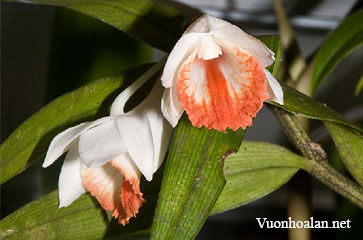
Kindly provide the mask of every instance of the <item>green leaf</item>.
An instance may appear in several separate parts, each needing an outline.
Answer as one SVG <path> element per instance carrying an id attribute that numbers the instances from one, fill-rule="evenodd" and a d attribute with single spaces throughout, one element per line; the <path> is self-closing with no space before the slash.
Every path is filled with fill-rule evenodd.
<path id="1" fill-rule="evenodd" d="M 262 36 L 256 37 L 261 41 L 270 49 L 275 53 L 275 60 L 274 64 L 270 65 L 267 69 L 268 70 L 275 75 L 277 74 L 280 66 L 282 53 L 281 44 L 281 40 L 279 36 L 277 35 L 269 35 L 265 36 Z"/>
<path id="2" fill-rule="evenodd" d="M 151 239 L 194 239 L 208 216 L 224 186 L 225 182 L 223 174 L 223 158 L 229 153 L 238 149 L 241 143 L 244 133 L 241 129 L 237 131 L 228 130 L 224 133 L 213 130 L 208 130 L 204 128 L 197 128 L 193 127 L 185 113 L 174 130 L 174 136 L 171 144 L 160 193 L 151 231 Z"/>
<path id="3" fill-rule="evenodd" d="M 41 4 L 65 7 L 91 16 L 111 25 L 152 46 L 165 51 L 170 51 L 182 33 L 186 25 L 186 21 L 177 9 L 167 4 L 163 1 L 143 0 L 29 0 L 29 2 Z"/>
<path id="4" fill-rule="evenodd" d="M 224 168 L 225 177 L 227 182 L 212 211 L 212 214 L 222 212 L 245 204 L 260 198 L 277 189 L 288 181 L 295 173 L 300 168 L 305 168 L 304 159 L 298 155 L 280 146 L 273 144 L 261 142 L 248 142 L 244 141 L 241 146 L 238 152 L 230 155 L 225 161 Z"/>
<path id="5" fill-rule="evenodd" d="M 2 220 L 0 226 L 0 239 L 65 239 L 70 238 L 75 239 L 99 239 L 103 237 L 110 239 L 148 239 L 148 229 L 152 220 L 162 176 L 162 169 L 156 173 L 152 182 L 142 181 L 141 187 L 147 202 L 142 207 L 136 218 L 132 218 L 129 224 L 124 227 L 120 225 L 114 220 L 110 221 L 110 218 L 94 198 L 88 194 L 84 194 L 68 207 L 58 209 L 58 191 L 53 192 L 21 208 Z M 287 181 L 295 173 L 298 168 L 303 168 L 303 163 L 301 157 L 277 145 L 257 142 L 244 142 L 238 152 L 227 157 L 224 163 L 224 174 L 227 182 L 213 209 L 212 214 L 219 213 L 244 204 L 261 197 L 276 189 Z M 214 161 L 219 166 L 223 163 Z"/>
<path id="6" fill-rule="evenodd" d="M 311 84 L 311 88 L 313 93 L 317 90 L 319 86 L 326 78 L 332 71 L 335 67 L 347 54 L 363 44 L 363 9 L 361 9 L 346 18 L 333 32 L 323 44 L 316 55 L 315 60 Z"/>
<path id="7" fill-rule="evenodd" d="M 124 240 L 135 239 L 149 239 L 149 231 L 145 231 L 150 228 L 160 187 L 163 171 L 163 166 L 154 175 L 153 181 L 149 182 L 144 179 L 141 180 L 141 189 L 147 202 L 143 204 L 137 217 L 130 219 L 130 223 L 125 226 L 118 224 L 116 220 L 111 217 L 112 213 L 104 211 L 95 198 L 88 194 L 84 194 L 69 206 L 62 208 L 58 208 L 59 203 L 57 190 L 39 199 L 24 206 L 0 221 L 0 239 L 37 239 L 41 240 L 50 239 L 96 239 L 120 239 Z"/>
<path id="8" fill-rule="evenodd" d="M 330 108 L 325 104 L 321 103 L 314 99 L 304 94 L 285 84 L 280 82 L 282 88 L 284 93 L 284 106 L 277 103 L 270 101 L 266 102 L 268 103 L 281 108 L 289 112 L 301 115 L 307 118 L 333 122 L 345 125 L 353 128 L 363 133 L 363 131 L 360 127 L 354 124 L 349 122 L 340 114 L 336 112 Z M 263 37 L 258 38 L 265 43 L 269 48 L 275 52 L 275 63 L 267 68 L 271 72 L 276 76 L 280 65 L 281 55 L 281 42 L 279 36 L 267 36 Z"/>
<path id="9" fill-rule="evenodd" d="M 324 122 L 335 144 L 344 163 L 348 170 L 359 184 L 363 187 L 363 137 L 358 135 L 350 128 L 337 124 L 329 122 Z"/>
<path id="10" fill-rule="evenodd" d="M 38 201 L 33 202 L 29 204 L 2 220 L 0 227 L 1 239 L 45 239 L 45 237 L 49 239 L 56 239 L 57 237 L 70 238 L 77 236 L 77 239 L 98 239 L 102 238 L 103 234 L 99 229 L 105 229 L 105 223 L 102 209 L 96 206 L 90 196 L 85 194 L 83 195 L 69 207 L 58 209 L 58 192 L 54 192 L 42 198 Z M 84 230 L 88 228 L 88 232 Z"/>
<path id="11" fill-rule="evenodd" d="M 142 67 L 131 71 L 98 80 L 54 100 L 19 126 L 6 140 L 0 147 L 0 184 L 26 169 L 31 164 L 37 160 L 42 159 L 49 144 L 53 137 L 61 131 L 77 123 L 100 115 L 104 115 L 108 112 L 107 108 L 120 91 L 120 87 L 125 83 L 129 83 L 137 78 L 146 68 Z"/>
<path id="12" fill-rule="evenodd" d="M 363 133 L 363 129 L 355 124 L 349 122 L 340 114 L 336 112 L 330 108 L 325 104 L 321 103 L 314 99 L 286 85 L 282 83 L 280 83 L 282 87 L 284 94 L 284 105 L 281 105 L 274 102 L 267 102 L 280 108 L 284 109 L 289 112 L 301 115 L 308 118 L 337 123 L 350 127 L 362 133 Z"/>
<path id="13" fill-rule="evenodd" d="M 0 230 L 0 239 L 83 239 L 87 240 L 98 239 L 111 239 L 115 236 L 122 240 L 135 239 L 148 239 L 148 232 L 144 230 L 133 230 L 131 235 L 128 227 L 124 228 L 113 221 L 110 222 L 106 213 L 90 195 L 84 194 L 77 200 L 73 204 L 68 207 L 58 209 L 58 191 L 54 191 L 38 200 L 23 207 L 1 221 Z M 109 233 L 113 230 L 112 234 Z"/>

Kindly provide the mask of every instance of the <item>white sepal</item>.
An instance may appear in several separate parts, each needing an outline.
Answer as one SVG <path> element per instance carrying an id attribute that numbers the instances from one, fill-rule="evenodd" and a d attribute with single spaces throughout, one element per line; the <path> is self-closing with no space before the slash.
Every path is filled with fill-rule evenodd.
<path id="1" fill-rule="evenodd" d="M 120 132 L 128 152 L 138 168 L 148 181 L 152 181 L 152 175 L 156 170 L 155 166 L 159 166 L 165 155 L 167 145 L 166 140 L 169 141 L 171 130 L 162 128 L 165 126 L 169 128 L 163 119 L 160 110 L 160 103 L 161 87 L 159 82 L 157 82 L 148 97 L 138 106 L 126 114 L 117 118 L 116 121 Z"/>
<path id="2" fill-rule="evenodd" d="M 66 207 L 70 205 L 74 201 L 82 194 L 86 191 L 82 184 L 81 171 L 81 161 L 80 157 L 78 153 L 78 149 L 77 145 L 73 145 L 67 154 L 61 169 L 58 186 L 59 190 L 59 207 Z"/>
<path id="3" fill-rule="evenodd" d="M 240 47 L 248 52 L 256 58 L 259 62 L 262 68 L 264 68 L 270 65 L 274 62 L 274 53 L 268 48 L 259 40 L 246 33 L 238 27 L 227 22 L 221 19 L 216 18 L 210 15 L 209 18 L 214 20 L 209 20 L 213 26 L 212 26 L 214 33 L 214 39 L 223 46 L 223 45 L 227 44 L 231 44 L 236 45 Z"/>
<path id="4" fill-rule="evenodd" d="M 125 115 L 116 119 L 118 127 L 128 152 L 135 163 L 147 180 L 151 182 L 152 176 L 153 163 L 154 149 L 152 135 L 149 123 L 147 118 L 146 113 L 139 108 L 130 114 Z"/>
<path id="5" fill-rule="evenodd" d="M 89 167 L 100 167 L 114 158 L 118 156 L 127 151 L 126 147 L 119 132 L 117 125 L 114 119 L 109 119 L 109 120 L 95 127 L 88 130 L 80 135 L 79 146 L 79 153 L 81 157 L 83 163 Z"/>
<path id="6" fill-rule="evenodd" d="M 171 88 L 166 88 L 164 91 L 161 103 L 161 110 L 163 115 L 168 121 L 171 124 L 172 128 L 176 126 L 184 111 L 181 106 L 177 96 L 177 92 L 174 86 Z"/>
<path id="7" fill-rule="evenodd" d="M 199 37 L 194 34 L 184 34 L 178 41 L 171 52 L 165 65 L 163 73 L 161 77 L 162 85 L 166 88 L 171 88 L 174 83 L 177 77 L 179 66 L 198 48 L 199 44 Z"/>
<path id="8" fill-rule="evenodd" d="M 268 90 L 269 98 L 270 101 L 273 101 L 278 103 L 281 105 L 283 105 L 284 104 L 283 91 L 278 81 L 274 77 L 268 70 L 264 69 L 265 74 L 266 74 Z"/>
<path id="9" fill-rule="evenodd" d="M 147 98 L 147 102 L 148 106 L 144 108 L 146 108 L 146 112 L 152 134 L 154 151 L 153 168 L 152 174 L 159 168 L 163 161 L 165 156 L 172 131 L 171 127 L 164 118 L 160 110 L 160 103 L 163 89 L 160 82 L 158 80 L 154 86 L 151 92 L 149 97 Z"/>
<path id="10" fill-rule="evenodd" d="M 167 59 L 162 59 L 151 67 L 128 87 L 118 95 L 112 104 L 110 114 L 110 116 L 119 116 L 125 114 L 124 109 L 125 105 L 132 95 L 142 86 L 152 77 L 162 68 L 166 60 Z"/>
<path id="11" fill-rule="evenodd" d="M 49 166 L 55 162 L 62 154 L 69 150 L 70 146 L 74 144 L 74 140 L 76 140 L 79 136 L 81 134 L 87 130 L 102 123 L 103 122 L 107 121 L 110 117 L 106 117 L 90 122 L 82 123 L 74 127 L 69 128 L 62 132 L 57 135 L 52 141 L 49 147 L 44 161 L 42 166 L 44 167 L 44 168 Z"/>

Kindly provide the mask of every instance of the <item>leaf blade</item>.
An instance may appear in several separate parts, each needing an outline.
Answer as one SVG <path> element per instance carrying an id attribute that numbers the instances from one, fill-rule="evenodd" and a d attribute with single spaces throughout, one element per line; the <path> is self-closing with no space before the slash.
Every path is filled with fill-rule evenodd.
<path id="1" fill-rule="evenodd" d="M 87 193 L 83 194 L 69 206 L 64 208 L 59 208 L 58 191 L 54 191 L 22 207 L 0 221 L 0 239 L 49 239 L 49 235 L 44 234 L 44 229 L 48 229 L 49 233 L 53 233 L 52 239 L 115 239 L 149 239 L 149 230 L 152 220 L 163 173 L 163 167 L 155 173 L 152 183 L 142 179 L 141 184 L 141 189 L 147 202 L 143 204 L 136 218 L 132 218 L 127 226 L 121 226 L 116 219 L 112 218 L 112 212 L 105 211 L 94 197 Z"/>
<path id="2" fill-rule="evenodd" d="M 223 191 L 219 197 L 212 211 L 213 214 L 235 208 L 262 197 L 277 189 L 287 182 L 300 168 L 305 168 L 304 159 L 298 155 L 278 145 L 264 142 L 254 142 L 244 141 L 241 146 L 238 152 L 228 156 L 225 162 L 224 170 L 226 181 L 226 185 Z"/>
<path id="3" fill-rule="evenodd" d="M 363 137 L 358 135 L 351 129 L 341 125 L 329 122 L 325 122 L 325 126 L 326 126 L 337 148 L 342 159 L 344 164 L 355 179 L 363 187 Z"/>
<path id="4" fill-rule="evenodd" d="M 141 40 L 150 45 L 165 51 L 170 51 L 182 33 L 185 27 L 187 22 L 177 9 L 162 1 L 144 0 L 71 0 L 29 0 L 29 2 L 47 5 L 58 6 L 65 7 L 92 16 L 121 30 L 136 38 Z"/>
<path id="5" fill-rule="evenodd" d="M 363 45 L 363 25 L 361 24 L 363 21 L 363 9 L 361 9 L 346 18 L 333 32 L 323 44 L 320 48 L 315 58 L 315 60 L 311 84 L 312 91 L 314 94 L 320 85 L 333 70 L 338 63 L 346 56 L 352 51 L 359 46 Z"/>
<path id="6" fill-rule="evenodd" d="M 223 188 L 225 182 L 222 169 L 222 161 L 223 155 L 232 150 L 237 150 L 243 138 L 244 131 L 240 130 L 235 132 L 228 130 L 226 134 L 215 130 L 207 130 L 204 128 L 196 128 L 192 126 L 185 113 L 174 130 L 174 136 L 171 144 L 158 202 L 155 212 L 151 233 L 151 239 L 193 239 L 198 233 Z"/>
<path id="7" fill-rule="evenodd" d="M 283 109 L 291 113 L 298 114 L 303 116 L 307 118 L 319 120 L 332 122 L 344 125 L 356 130 L 361 133 L 363 133 L 363 129 L 357 125 L 349 122 L 340 114 L 336 112 L 330 108 L 325 104 L 321 103 L 314 99 L 286 85 L 287 84 L 280 83 L 284 93 L 284 105 L 269 101 L 268 103 Z"/>
<path id="8" fill-rule="evenodd" d="M 38 200 L 30 203 L 21 208 L 1 221 L 0 232 L 1 239 L 86 239 L 113 239 L 114 236 L 109 236 L 109 232 L 112 224 L 108 219 L 103 209 L 95 202 L 94 198 L 87 194 L 84 194 L 69 207 L 58 209 L 58 191 L 54 191 Z M 144 230 L 125 231 L 120 227 L 119 231 L 115 234 L 118 239 L 126 240 L 131 239 L 148 239 L 149 232 Z"/>
<path id="9" fill-rule="evenodd" d="M 103 233 L 98 230 L 105 228 L 101 209 L 96 207 L 89 196 L 84 194 L 72 206 L 72 208 L 66 208 L 58 209 L 58 192 L 56 191 L 47 195 L 39 201 L 33 202 L 23 207 L 1 221 L 1 227 L 0 225 L 2 239 L 11 239 L 15 238 L 22 239 L 44 239 L 44 231 L 46 231 L 49 238 L 55 238 L 63 235 L 64 238 L 78 235 L 80 239 L 94 236 L 93 239 L 102 238 Z M 70 221 L 69 222 L 58 220 L 69 215 L 73 217 L 68 220 L 74 219 L 74 222 Z M 89 231 L 84 231 L 78 232 L 77 229 L 86 229 L 88 225 L 90 227 Z M 58 226 L 63 226 L 60 228 L 53 222 L 57 221 L 61 221 Z M 62 228 L 67 230 L 62 233 Z M 46 213 L 56 213 L 51 215 Z"/>
<path id="10" fill-rule="evenodd" d="M 24 170 L 34 162 L 42 158 L 52 138 L 62 130 L 74 124 L 99 115 L 103 115 L 103 111 L 107 106 L 111 104 L 112 97 L 115 97 L 124 83 L 128 83 L 136 78 L 140 75 L 139 70 L 144 70 L 144 67 L 109 77 L 104 78 L 86 85 L 74 91 L 64 95 L 56 99 L 44 107 L 38 112 L 34 114 L 17 128 L 4 142 L 0 147 L 0 183 L 2 183 Z"/>
<path id="11" fill-rule="evenodd" d="M 36 239 L 48 239 L 49 235 L 44 235 L 44 229 L 48 229 L 51 234 L 57 239 L 77 236 L 77 239 L 98 239 L 102 237 L 126 239 L 132 239 L 137 236 L 141 239 L 148 239 L 149 233 L 148 229 L 154 212 L 158 191 L 160 184 L 162 172 L 158 171 L 152 183 L 145 182 L 141 184 L 147 203 L 143 205 L 136 219 L 132 219 L 126 227 L 119 226 L 114 220 L 110 222 L 105 213 L 92 196 L 84 194 L 72 204 L 65 208 L 58 209 L 58 191 L 53 192 L 35 201 L 24 206 L 1 221 L 0 228 L 0 235 L 2 239 L 27 239 L 31 236 Z M 213 214 L 229 210 L 261 197 L 276 189 L 283 184 L 303 165 L 299 156 L 277 145 L 266 143 L 245 141 L 238 152 L 226 158 L 224 166 L 224 173 L 227 181 L 225 186 L 218 198 L 217 203 L 211 212 Z M 255 179 L 262 183 L 256 188 L 251 188 L 252 184 L 256 185 Z M 278 179 L 275 178 L 278 173 Z"/>

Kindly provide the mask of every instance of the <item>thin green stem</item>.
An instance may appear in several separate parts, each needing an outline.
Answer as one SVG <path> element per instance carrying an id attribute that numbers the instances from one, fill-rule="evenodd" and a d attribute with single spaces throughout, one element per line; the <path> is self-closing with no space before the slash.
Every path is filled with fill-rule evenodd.
<path id="1" fill-rule="evenodd" d="M 276 107 L 272 107 L 275 114 L 283 126 L 286 134 L 290 140 L 302 154 L 306 159 L 306 166 L 305 170 L 336 192 L 350 200 L 362 209 L 363 209 L 363 190 L 356 184 L 338 172 L 328 164 L 326 153 L 319 144 L 313 142 L 304 130 L 296 116 Z"/>

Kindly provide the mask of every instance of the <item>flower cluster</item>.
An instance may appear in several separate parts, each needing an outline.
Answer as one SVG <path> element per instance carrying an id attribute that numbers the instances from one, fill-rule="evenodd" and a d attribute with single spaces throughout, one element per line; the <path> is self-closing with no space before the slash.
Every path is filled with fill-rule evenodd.
<path id="1" fill-rule="evenodd" d="M 274 62 L 274 54 L 261 42 L 230 23 L 208 15 L 203 15 L 187 29 L 170 54 L 167 61 L 160 81 L 156 82 L 150 93 L 143 102 L 129 112 L 124 112 L 125 103 L 146 80 L 157 72 L 163 63 L 156 64 L 116 98 L 112 106 L 110 116 L 77 125 L 62 132 L 55 137 L 49 147 L 43 166 L 47 167 L 57 160 L 63 153 L 68 152 L 64 161 L 59 178 L 59 207 L 67 207 L 82 194 L 87 191 L 96 198 L 104 209 L 111 211 L 113 216 L 123 225 L 127 224 L 132 216 L 136 215 L 145 200 L 140 190 L 140 180 L 141 174 L 149 181 L 164 159 L 172 129 L 162 116 L 164 116 L 174 128 L 185 109 L 193 126 L 224 131 L 228 128 L 235 130 L 252 125 L 252 119 L 262 107 L 264 101 L 271 100 L 283 104 L 283 94 L 279 83 L 265 68 Z M 161 84 L 165 87 L 164 94 Z"/>

